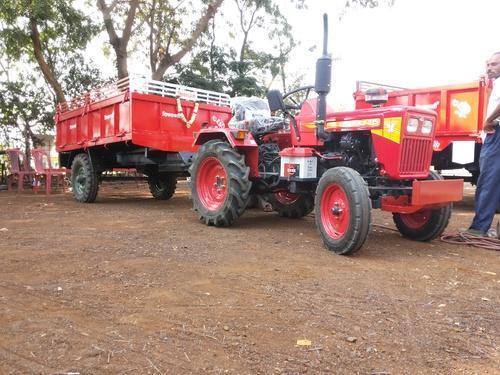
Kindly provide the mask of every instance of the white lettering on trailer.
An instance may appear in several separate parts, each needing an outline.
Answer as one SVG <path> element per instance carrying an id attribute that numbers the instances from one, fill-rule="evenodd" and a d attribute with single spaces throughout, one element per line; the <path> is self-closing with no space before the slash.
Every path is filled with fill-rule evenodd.
<path id="1" fill-rule="evenodd" d="M 71 123 L 70 125 L 69 123 L 69 128 L 70 130 L 75 129 L 76 129 L 76 123 Z"/>
<path id="2" fill-rule="evenodd" d="M 174 118 L 178 119 L 182 118 L 182 114 L 175 113 L 171 113 L 164 111 L 162 111 L 161 116 L 167 118 Z"/>
<path id="3" fill-rule="evenodd" d="M 223 128 L 225 127 L 224 121 L 223 123 L 223 120 L 218 117 L 214 115 L 213 117 L 212 115 L 212 121 L 218 126 L 216 127 Z"/>
<path id="4" fill-rule="evenodd" d="M 470 104 L 466 101 L 462 101 L 455 99 L 452 100 L 452 105 L 455 109 L 454 113 L 459 117 L 462 118 L 467 118 L 470 113 L 471 113 L 472 109 Z"/>
<path id="5" fill-rule="evenodd" d="M 108 121 L 112 120 L 114 116 L 114 112 L 111 112 L 113 113 L 104 116 L 104 120 L 107 121 Z"/>

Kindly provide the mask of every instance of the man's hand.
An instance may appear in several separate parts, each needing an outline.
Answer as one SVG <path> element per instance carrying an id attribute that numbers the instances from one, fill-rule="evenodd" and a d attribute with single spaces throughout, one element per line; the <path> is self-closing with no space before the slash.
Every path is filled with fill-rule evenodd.
<path id="1" fill-rule="evenodd" d="M 495 131 L 495 127 L 499 125 L 494 121 L 486 121 L 483 126 L 483 131 L 489 134 L 494 133 Z"/>

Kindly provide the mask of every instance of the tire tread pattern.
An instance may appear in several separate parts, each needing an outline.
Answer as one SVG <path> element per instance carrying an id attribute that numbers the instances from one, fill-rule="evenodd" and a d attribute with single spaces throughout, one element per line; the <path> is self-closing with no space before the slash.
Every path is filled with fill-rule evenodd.
<path id="1" fill-rule="evenodd" d="M 74 178 L 76 178 L 75 172 L 76 168 L 80 165 L 83 169 L 85 174 L 85 185 L 83 194 L 79 195 L 73 187 L 73 193 L 75 199 L 80 202 L 85 203 L 91 203 L 95 201 L 98 193 L 99 185 L 98 177 L 97 173 L 93 167 L 92 163 L 88 154 L 81 153 L 76 155 L 72 163 L 72 175 L 71 179 L 72 183 L 72 187 L 74 184 Z"/>
<path id="2" fill-rule="evenodd" d="M 246 166 L 244 156 L 240 154 L 235 150 L 226 142 L 219 140 L 212 140 L 202 145 L 198 151 L 192 164 L 189 169 L 191 177 L 189 184 L 193 201 L 194 208 L 198 213 L 199 219 L 207 225 L 211 225 L 219 227 L 232 225 L 244 212 L 248 203 L 250 195 L 251 184 L 249 177 L 250 168 Z M 228 178 L 228 196 L 221 208 L 216 211 L 209 211 L 203 205 L 197 195 L 196 182 L 198 168 L 205 157 L 216 157 L 222 164 L 226 170 Z"/>
<path id="3" fill-rule="evenodd" d="M 315 204 L 315 218 L 317 227 L 324 242 L 326 248 L 340 255 L 347 255 L 352 254 L 361 248 L 365 241 L 369 233 L 371 226 L 371 201 L 369 197 L 369 191 L 366 183 L 358 172 L 348 167 L 335 167 L 325 172 L 321 178 L 316 191 Z M 343 238 L 337 240 L 330 237 L 323 228 L 321 217 L 321 197 L 323 190 L 327 188 L 332 183 L 337 183 L 343 187 L 350 203 L 350 208 L 351 219 L 350 228 L 347 229 L 346 234 Z"/>
<path id="4" fill-rule="evenodd" d="M 159 174 L 152 174 L 148 176 L 148 183 L 149 189 L 153 197 L 158 200 L 167 200 L 171 198 L 174 194 L 176 189 L 177 181 L 176 176 L 171 174 L 165 173 Z"/>

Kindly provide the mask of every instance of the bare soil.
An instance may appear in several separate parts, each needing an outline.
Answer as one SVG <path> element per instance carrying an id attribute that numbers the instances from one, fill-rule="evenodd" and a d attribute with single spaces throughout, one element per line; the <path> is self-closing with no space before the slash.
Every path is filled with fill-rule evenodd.
<path id="1" fill-rule="evenodd" d="M 0 229 L 0 262 L 0 374 L 282 374 L 498 374 L 500 366 L 500 253 L 470 247 L 448 245 L 438 240 L 430 243 L 411 242 L 393 231 L 375 226 L 363 248 L 353 257 L 338 256 L 324 249 L 311 216 L 296 220 L 280 218 L 275 214 L 250 209 L 232 228 L 214 228 L 201 225 L 192 207 L 185 181 L 171 200 L 164 202 L 152 199 L 144 183 L 104 184 L 95 204 L 78 204 L 69 193 L 46 196 L 42 194 L 0 192 Z M 473 215 L 472 188 L 463 203 L 456 205 L 448 233 L 468 226 Z M 372 222 L 394 228 L 390 214 L 374 210 Z M 297 345 L 298 340 L 310 340 L 310 345 Z"/>

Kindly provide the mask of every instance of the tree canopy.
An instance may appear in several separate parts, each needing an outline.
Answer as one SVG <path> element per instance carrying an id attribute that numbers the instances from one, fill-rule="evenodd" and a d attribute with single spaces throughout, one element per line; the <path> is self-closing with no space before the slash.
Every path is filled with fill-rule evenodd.
<path id="1" fill-rule="evenodd" d="M 73 0 L 1 0 L 0 5 L 0 134 L 6 142 L 16 138 L 28 146 L 36 142 L 35 133 L 52 131 L 55 106 L 102 83 L 104 79 L 122 78 L 128 76 L 130 58 L 143 63 L 143 71 L 153 78 L 197 87 L 226 92 L 232 95 L 264 95 L 271 85 L 279 84 L 286 91 L 299 85 L 287 69 L 291 53 L 299 45 L 283 11 L 288 6 L 303 8 L 309 3 L 304 0 L 90 0 L 84 2 Z M 115 65 L 114 77 L 103 78 L 101 69 L 89 59 L 89 55 L 103 54 L 108 45 L 113 52 L 111 57 Z M 376 7 L 383 3 L 391 5 L 396 0 L 346 0 L 345 7 Z M 107 44 L 95 47 L 96 39 L 104 36 Z M 93 43 L 94 49 L 89 53 L 89 43 Z"/>

